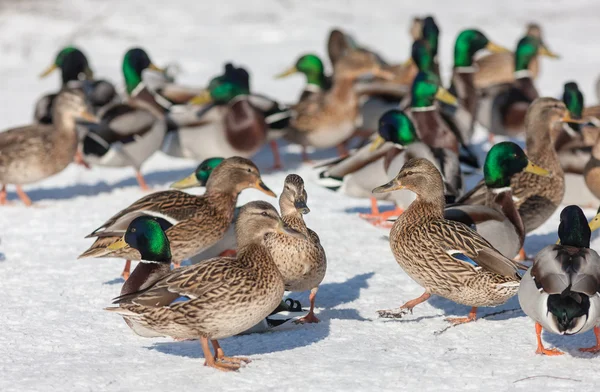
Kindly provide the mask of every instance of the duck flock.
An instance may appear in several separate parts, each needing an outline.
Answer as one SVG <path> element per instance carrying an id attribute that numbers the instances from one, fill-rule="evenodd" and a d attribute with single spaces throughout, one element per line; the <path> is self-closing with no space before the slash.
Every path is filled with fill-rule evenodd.
<path id="1" fill-rule="evenodd" d="M 326 42 L 332 73 L 327 75 L 325 61 L 312 52 L 303 54 L 277 78 L 300 74 L 307 80 L 295 104 L 278 102 L 251 89 L 249 70 L 231 61 L 200 87 L 178 84 L 169 69 L 156 67 L 146 49 L 130 48 L 122 58 L 123 89 L 97 76 L 82 49 L 72 46 L 60 49 L 51 66 L 40 76 L 61 72 L 61 88 L 37 100 L 32 124 L 0 132 L 0 204 L 8 205 L 6 188 L 14 186 L 19 199 L 27 206 L 33 204 L 22 188 L 63 171 L 71 162 L 89 167 L 104 166 L 130 169 L 147 195 L 119 211 L 104 210 L 106 218 L 86 237 L 94 241 L 78 257 L 125 259 L 121 293 L 106 310 L 121 316 L 136 335 L 200 341 L 206 366 L 225 371 L 237 370 L 249 363 L 250 358 L 226 356 L 218 341 L 235 335 L 273 331 L 283 324 L 318 323 L 318 290 L 327 272 L 327 255 L 336 251 L 323 248 L 319 234 L 307 227 L 303 216 L 311 211 L 305 181 L 360 200 L 371 210 L 357 217 L 357 225 L 372 225 L 389 231 L 389 245 L 394 258 L 404 272 L 424 289 L 421 295 L 394 308 L 378 310 L 379 318 L 411 318 L 414 309 L 434 295 L 472 308 L 466 316 L 446 319 L 451 326 L 477 321 L 477 308 L 500 306 L 516 295 L 537 336 L 536 354 L 552 356 L 564 354 L 543 344 L 541 331 L 568 336 L 594 330 L 596 339 L 581 351 L 600 353 L 600 257 L 590 246 L 591 232 L 600 227 L 600 213 L 589 222 L 581 209 L 599 204 L 584 200 L 562 208 L 565 192 L 579 193 L 585 188 L 600 200 L 600 106 L 587 107 L 577 84 L 565 78 L 563 99 L 539 96 L 535 82 L 545 57 L 559 59 L 543 39 L 541 26 L 530 23 L 516 45 L 495 41 L 480 29 L 464 29 L 456 35 L 451 80 L 443 84 L 438 59 L 439 28 L 433 16 L 412 19 L 409 30 L 413 41 L 407 61 L 393 65 L 346 32 L 332 28 Z M 271 197 L 277 196 L 263 180 L 253 157 L 265 147 L 272 151 L 272 171 L 286 167 L 286 155 L 279 152 L 282 143 L 299 145 L 303 160 L 314 168 L 314 179 L 289 173 L 279 196 L 279 210 L 266 201 L 253 201 L 238 207 L 238 194 L 252 187 Z M 200 162 L 196 170 L 185 179 L 174 178 L 170 190 L 151 191 L 144 178 L 143 164 L 156 152 Z M 522 250 L 528 234 L 545 223 L 561 207 L 558 237 L 531 258 Z M 472 145 L 476 123 L 488 131 L 490 149 L 481 163 Z M 312 163 L 309 151 L 337 149 L 338 156 Z M 298 301 L 284 298 L 284 292 L 310 292 L 307 311 Z M 464 178 L 481 173 L 484 179 L 469 189 Z M 183 191 L 192 187 L 205 187 L 201 196 Z M 393 210 L 379 210 L 381 201 L 394 204 Z M 565 174 L 575 179 L 566 187 Z"/>

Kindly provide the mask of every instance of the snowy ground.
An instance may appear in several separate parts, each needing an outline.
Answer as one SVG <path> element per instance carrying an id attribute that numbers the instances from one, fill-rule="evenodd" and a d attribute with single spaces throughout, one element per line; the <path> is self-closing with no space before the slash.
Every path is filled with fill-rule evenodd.
<path id="1" fill-rule="evenodd" d="M 600 359 L 578 353 L 576 348 L 593 344 L 592 333 L 570 338 L 544 334 L 547 344 L 568 352 L 564 357 L 550 358 L 535 355 L 534 324 L 518 310 L 436 333 L 446 327 L 445 316 L 466 314 L 468 309 L 440 298 L 431 299 L 403 321 L 377 320 L 375 310 L 396 306 L 421 294 L 422 289 L 405 275 L 394 261 L 383 231 L 370 226 L 356 217 L 369 203 L 328 192 L 307 181 L 310 226 L 319 233 L 328 255 L 329 269 L 316 301 L 321 324 L 294 327 L 284 332 L 229 338 L 221 342 L 227 354 L 251 356 L 255 361 L 236 374 L 224 374 L 201 366 L 203 359 L 198 342 L 174 342 L 169 339 L 146 339 L 135 336 L 119 318 L 102 310 L 120 290 L 121 260 L 75 260 L 90 243 L 84 236 L 117 211 L 142 196 L 130 171 L 71 167 L 58 176 L 26 188 L 37 207 L 27 209 L 18 203 L 0 210 L 0 250 L 7 258 L 0 262 L 0 391 L 59 390 L 267 390 L 367 390 L 458 390 L 590 390 L 600 382 Z M 235 60 L 253 70 L 253 89 L 284 100 L 294 100 L 302 85 L 301 78 L 274 82 L 272 75 L 292 64 L 299 53 L 312 50 L 324 55 L 325 36 L 331 25 L 343 26 L 391 60 L 404 61 L 409 51 L 408 22 L 414 14 L 434 13 L 442 29 L 441 62 L 448 72 L 454 38 L 460 27 L 481 27 L 492 40 L 512 48 L 528 21 L 534 20 L 544 25 L 548 45 L 564 57 L 559 61 L 544 60 L 539 86 L 543 94 L 559 96 L 566 77 L 578 81 L 590 104 L 596 101 L 592 86 L 598 74 L 597 17 L 600 6 L 595 1 L 460 1 L 441 11 L 433 0 L 410 3 L 379 0 L 311 2 L 260 0 L 208 2 L 91 0 L 72 2 L 27 0 L 0 2 L 0 79 L 0 129 L 28 122 L 37 96 L 58 86 L 58 74 L 41 82 L 36 76 L 50 63 L 60 46 L 74 42 L 85 50 L 97 75 L 120 81 L 120 57 L 132 45 L 144 46 L 158 65 L 177 60 L 183 68 L 182 82 L 201 84 L 220 70 L 224 60 Z M 144 168 L 150 185 L 158 191 L 193 168 L 196 163 L 155 155 Z M 290 149 L 286 157 L 288 172 L 264 174 L 267 185 L 280 192 L 286 173 L 295 171 L 309 180 L 311 172 Z M 531 255 L 556 239 L 558 215 L 528 238 L 526 248 Z M 265 196 L 250 189 L 242 194 L 240 203 Z M 272 163 L 266 150 L 256 158 L 261 169 Z M 516 297 L 500 309 L 519 308 Z M 482 309 L 480 315 L 490 314 L 498 309 Z M 308 296 L 299 295 L 304 305 Z"/>

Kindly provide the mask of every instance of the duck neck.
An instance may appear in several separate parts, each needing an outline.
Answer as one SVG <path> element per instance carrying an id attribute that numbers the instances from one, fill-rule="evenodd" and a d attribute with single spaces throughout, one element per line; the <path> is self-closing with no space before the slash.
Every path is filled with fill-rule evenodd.
<path id="1" fill-rule="evenodd" d="M 551 134 L 553 133 L 552 129 L 554 125 L 548 121 L 538 121 L 536 122 L 530 121 L 525 124 L 526 134 L 526 141 L 527 153 L 530 158 L 538 164 L 543 165 L 544 161 L 556 160 L 557 156 Z"/>
<path id="2" fill-rule="evenodd" d="M 232 222 L 234 215 L 235 209 L 239 192 L 223 191 L 218 190 L 214 189 L 208 189 L 203 196 L 199 196 L 206 198 L 211 205 L 219 212 Z"/>
<path id="3" fill-rule="evenodd" d="M 136 267 L 121 289 L 121 295 L 127 295 L 145 289 L 163 277 L 170 272 L 170 263 L 163 263 L 165 262 L 157 263 L 153 262 L 149 263 L 144 262 L 140 262 Z"/>
<path id="4" fill-rule="evenodd" d="M 336 78 L 330 91 L 330 95 L 335 102 L 345 103 L 349 105 L 358 105 L 358 100 L 354 88 L 355 77 L 347 76 L 341 76 Z"/>
<path id="5" fill-rule="evenodd" d="M 400 223 L 401 226 L 405 226 L 420 225 L 424 222 L 440 219 L 443 219 L 445 203 L 443 192 L 429 192 L 432 194 L 424 195 L 417 194 L 417 198 L 399 218 L 396 222 L 396 224 Z"/>
<path id="6" fill-rule="evenodd" d="M 52 120 L 54 125 L 58 130 L 61 134 L 66 135 L 76 136 L 76 124 L 75 117 L 70 113 L 65 112 L 55 105 L 53 109 Z"/>

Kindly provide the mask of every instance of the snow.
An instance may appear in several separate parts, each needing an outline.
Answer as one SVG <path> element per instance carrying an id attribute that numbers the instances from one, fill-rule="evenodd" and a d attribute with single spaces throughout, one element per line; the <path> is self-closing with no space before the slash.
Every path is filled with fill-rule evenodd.
<path id="1" fill-rule="evenodd" d="M 266 149 L 256 158 L 268 186 L 280 192 L 286 173 L 296 172 L 307 179 L 309 226 L 318 233 L 327 252 L 329 268 L 316 300 L 321 324 L 291 327 L 282 332 L 234 337 L 221 341 L 226 354 L 249 356 L 255 361 L 236 374 L 226 374 L 204 367 L 199 342 L 174 342 L 170 339 L 146 339 L 136 336 L 118 317 L 102 310 L 119 292 L 122 280 L 118 277 L 124 262 L 117 260 L 75 260 L 91 244 L 83 237 L 114 213 L 142 196 L 130 169 L 85 169 L 73 166 L 53 178 L 25 188 L 37 206 L 27 209 L 19 203 L 0 209 L 0 250 L 6 257 L 0 261 L 0 391 L 251 390 L 449 390 L 590 390 L 600 382 L 600 359 L 578 352 L 577 347 L 593 345 L 593 333 L 570 337 L 543 334 L 547 346 L 567 351 L 567 355 L 552 358 L 535 355 L 534 323 L 517 310 L 439 332 L 446 327 L 445 316 L 464 316 L 469 309 L 440 298 L 433 298 L 402 320 L 378 320 L 376 310 L 395 307 L 423 292 L 395 263 L 383 230 L 369 226 L 356 215 L 367 210 L 369 201 L 353 199 L 321 189 L 311 181 L 311 168 L 301 164 L 297 148 L 287 148 L 285 172 L 267 173 L 271 158 Z M 324 56 L 327 30 L 334 25 L 342 26 L 391 60 L 403 61 L 409 53 L 408 23 L 413 16 L 434 13 L 441 28 L 441 62 L 448 77 L 454 39 L 460 28 L 477 26 L 496 42 L 512 48 L 531 19 L 543 25 L 548 46 L 563 56 L 559 61 L 544 59 L 538 86 L 544 95 L 560 96 L 566 75 L 578 82 L 590 103 L 595 102 L 594 85 L 598 74 L 597 17 L 600 6 L 592 0 L 560 1 L 461 1 L 441 6 L 439 1 L 393 2 L 259 0 L 210 2 L 203 1 L 95 0 L 42 2 L 29 0 L 0 2 L 0 79 L 0 129 L 29 122 L 36 97 L 57 87 L 58 74 L 44 81 L 37 78 L 62 45 L 75 43 L 87 53 L 96 74 L 120 82 L 120 59 L 125 50 L 134 45 L 146 48 L 157 65 L 177 61 L 183 70 L 181 82 L 200 85 L 220 70 L 224 61 L 233 60 L 250 68 L 254 90 L 289 102 L 297 98 L 304 81 L 299 77 L 277 82 L 271 76 L 292 64 L 301 52 L 314 51 Z M 150 185 L 158 191 L 195 168 L 196 162 L 173 159 L 157 153 L 143 168 Z M 531 255 L 555 240 L 559 213 L 527 239 L 526 250 Z M 501 310 L 519 308 L 516 297 L 498 309 L 480 309 L 481 316 Z M 267 197 L 254 189 L 242 192 L 240 203 Z M 307 293 L 293 296 L 307 306 Z M 17 200 L 11 188 L 10 200 Z"/>

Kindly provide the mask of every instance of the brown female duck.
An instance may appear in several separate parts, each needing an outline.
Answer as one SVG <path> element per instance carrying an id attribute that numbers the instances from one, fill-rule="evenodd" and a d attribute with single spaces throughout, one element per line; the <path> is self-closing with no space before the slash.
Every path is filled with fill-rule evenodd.
<path id="1" fill-rule="evenodd" d="M 212 246 L 224 236 L 233 220 L 235 207 L 239 193 L 246 188 L 255 188 L 271 196 L 276 196 L 262 181 L 257 167 L 249 160 L 239 157 L 232 157 L 225 160 L 214 169 L 206 184 L 206 192 L 200 196 L 191 195 L 177 190 L 171 190 L 153 193 L 139 200 L 115 215 L 87 237 L 98 237 L 93 245 L 78 257 L 112 257 L 128 259 L 122 276 L 128 278 L 131 260 L 140 260 L 140 253 L 128 246 L 115 250 L 111 246 L 119 240 L 129 223 L 135 218 L 142 215 L 156 216 L 167 220 L 171 225 L 166 231 L 170 243 L 173 263 L 177 266 L 184 260 Z"/>
<path id="2" fill-rule="evenodd" d="M 94 118 L 88 111 L 84 95 L 81 91 L 65 89 L 56 97 L 52 110 L 52 124 L 34 124 L 10 129 L 0 133 L 0 183 L 2 187 L 0 194 L 0 204 L 6 204 L 6 184 L 16 185 L 17 194 L 26 206 L 30 206 L 32 202 L 22 189 L 21 185 L 37 182 L 60 172 L 73 161 L 77 153 L 78 140 L 76 126 L 76 118 Z"/>
<path id="3" fill-rule="evenodd" d="M 177 339 L 199 339 L 204 353 L 205 365 L 225 371 L 239 369 L 242 364 L 250 362 L 247 358 L 226 357 L 217 340 L 238 334 L 257 324 L 279 305 L 284 291 L 284 282 L 264 242 L 264 238 L 271 233 L 282 233 L 297 237 L 303 236 L 283 223 L 275 209 L 268 202 L 256 201 L 243 206 L 236 224 L 236 236 L 239 247 L 237 257 L 214 258 L 192 266 L 171 271 L 159 280 L 142 290 L 122 295 L 113 301 L 120 306 L 107 308 L 107 310 L 120 314 L 134 326 L 134 330 L 144 336 L 170 336 Z M 132 231 L 129 227 L 119 246 L 138 247 L 137 253 L 148 241 L 148 236 L 142 241 L 136 240 L 141 230 Z M 156 247 L 168 241 L 164 233 Z M 154 225 L 153 232 L 158 233 L 161 228 Z M 214 354 L 210 351 L 209 340 L 214 348 Z M 162 246 L 167 256 L 167 247 Z M 160 262 L 165 258 L 160 255 Z"/>
<path id="4" fill-rule="evenodd" d="M 286 225 L 303 234 L 306 238 L 295 238 L 284 234 L 274 233 L 268 234 L 265 238 L 265 245 L 269 250 L 283 278 L 286 290 L 294 292 L 299 292 L 310 290 L 310 312 L 305 316 L 297 321 L 301 323 L 306 323 L 320 322 L 314 314 L 315 299 L 319 286 L 325 275 L 327 265 L 325 252 L 316 233 L 307 227 L 302 216 L 310 211 L 306 204 L 307 194 L 304 188 L 304 182 L 302 178 L 294 173 L 286 177 L 283 191 L 279 201 L 282 219 Z"/>

